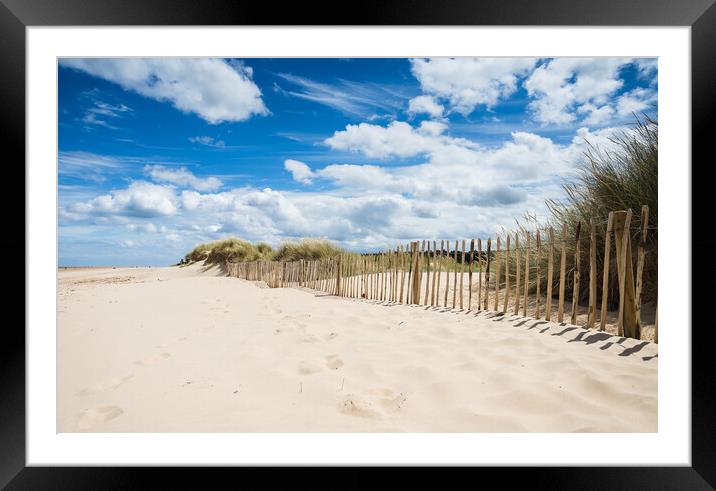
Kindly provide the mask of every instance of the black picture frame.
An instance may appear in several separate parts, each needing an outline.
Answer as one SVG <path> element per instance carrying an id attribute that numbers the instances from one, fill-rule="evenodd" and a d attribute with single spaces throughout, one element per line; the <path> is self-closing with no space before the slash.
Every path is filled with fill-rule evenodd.
<path id="1" fill-rule="evenodd" d="M 320 4 L 287 3 L 279 8 L 273 3 L 224 0 L 201 2 L 185 0 L 106 0 L 102 1 L 70 0 L 0 0 L 0 121 L 5 161 L 14 183 L 26 179 L 20 163 L 25 161 L 25 28 L 29 26 L 192 25 L 409 25 L 558 26 L 690 26 L 692 43 L 692 162 L 710 163 L 713 159 L 707 138 L 711 113 L 716 107 L 716 6 L 713 0 L 628 0 L 591 1 L 587 0 L 505 0 L 432 2 L 428 0 L 372 0 L 355 4 L 355 11 L 324 6 Z M 498 474 L 506 485 L 519 477 L 528 478 L 531 487 L 555 489 L 715 489 L 716 481 L 716 403 L 713 395 L 716 388 L 711 349 L 713 336 L 707 319 L 701 329 L 692 330 L 692 467 L 567 467 L 505 469 L 483 469 L 486 474 Z M 0 339 L 0 485 L 9 489 L 36 489 L 57 488 L 88 489 L 126 488 L 147 482 L 146 477 L 155 470 L 136 468 L 51 468 L 26 467 L 25 416 L 25 337 L 19 323 L 5 321 Z M 25 224 L 16 211 L 18 198 L 3 192 L 4 209 L 13 231 L 25 230 Z M 4 239 L 0 245 L 21 277 L 17 242 Z M 716 243 L 709 232 L 691 240 L 692 251 L 712 248 Z M 708 304 L 707 290 L 692 287 L 694 306 Z M 355 478 L 342 482 L 353 487 L 370 484 L 372 479 L 354 474 Z M 191 486 L 186 470 L 172 469 L 172 475 Z M 685 172 L 695 171 L 698 166 L 682 163 Z M 709 264 L 704 267 L 709 278 L 714 268 Z M 689 331 L 691 319 L 685 319 L 684 331 Z M 194 482 L 203 486 L 203 473 Z M 693 214 L 702 208 L 692 203 Z M 694 189 L 692 196 L 702 195 Z M 7 299 L 6 311 L 12 306 Z"/>

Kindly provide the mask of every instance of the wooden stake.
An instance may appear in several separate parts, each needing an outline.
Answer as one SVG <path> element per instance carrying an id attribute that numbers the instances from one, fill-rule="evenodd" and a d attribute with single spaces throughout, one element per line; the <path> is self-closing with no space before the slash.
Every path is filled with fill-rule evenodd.
<path id="1" fill-rule="evenodd" d="M 636 283 L 635 302 L 636 316 L 639 326 L 641 326 L 641 298 L 643 283 L 643 273 L 645 257 L 645 251 L 648 229 L 648 220 L 649 210 L 648 205 L 643 205 L 641 212 L 641 234 L 638 248 L 637 261 Z"/>
<path id="2" fill-rule="evenodd" d="M 580 251 L 580 243 L 581 221 L 577 222 L 575 241 L 576 242 L 575 249 L 575 258 L 574 262 L 575 266 L 574 272 L 571 317 L 571 323 L 576 325 L 576 320 L 580 288 L 580 260 L 581 256 Z"/>
<path id="3" fill-rule="evenodd" d="M 610 254 L 611 250 L 610 243 L 613 224 L 614 212 L 609 212 L 607 226 L 605 237 L 605 249 L 604 254 L 602 295 L 602 299 L 600 317 L 600 331 L 604 331 L 606 327 L 608 294 L 610 267 Z"/>
<path id="4" fill-rule="evenodd" d="M 481 299 L 482 293 L 482 279 L 484 272 L 482 254 L 482 246 L 481 239 L 478 238 L 478 282 L 478 287 L 477 291 L 478 293 L 478 297 L 477 301 L 478 311 L 482 309 Z"/>
<path id="5" fill-rule="evenodd" d="M 504 256 L 505 272 L 505 290 L 503 308 L 502 312 L 506 314 L 509 301 L 510 291 L 509 272 L 510 250 L 510 241 L 511 235 L 507 232 L 506 243 L 506 247 Z"/>
<path id="6" fill-rule="evenodd" d="M 521 257 L 519 242 L 519 232 L 515 232 L 515 253 L 516 265 L 515 274 L 516 278 L 515 291 L 515 306 L 514 311 L 515 315 L 519 315 L 521 288 L 520 280 L 521 280 Z"/>
<path id="7" fill-rule="evenodd" d="M 545 320 L 550 321 L 551 319 L 551 315 L 553 288 L 553 267 L 554 245 L 554 230 L 550 226 L 549 231 L 548 265 L 547 280 L 547 292 L 545 316 Z"/>
<path id="8" fill-rule="evenodd" d="M 526 232 L 525 260 L 525 266 L 524 273 L 525 278 L 524 293 L 524 297 L 523 316 L 526 317 L 527 313 L 529 297 L 530 268 L 530 233 Z"/>
<path id="9" fill-rule="evenodd" d="M 444 297 L 444 307 L 447 308 L 448 304 L 448 300 L 449 282 L 450 278 L 449 271 L 449 252 L 450 244 L 449 240 L 445 240 L 446 244 L 447 250 L 445 254 L 446 258 L 446 281 Z"/>
<path id="10" fill-rule="evenodd" d="M 541 231 L 537 230 L 536 235 L 536 247 L 537 251 L 536 260 L 536 301 L 535 318 L 540 320 L 541 314 L 541 237 L 540 232 Z"/>
<path id="11" fill-rule="evenodd" d="M 487 256 L 486 260 L 485 283 L 485 291 L 484 306 L 484 310 L 488 310 L 488 304 L 489 282 L 490 267 L 491 257 L 491 240 L 492 239 L 488 238 L 487 245 L 487 250 L 486 252 Z"/>
<path id="12" fill-rule="evenodd" d="M 634 300 L 634 287 L 633 270 L 630 241 L 630 227 L 632 212 L 630 208 L 625 212 L 616 212 L 614 218 L 614 228 L 619 278 L 620 296 L 618 326 L 618 335 L 636 339 L 640 339 L 640 327 L 637 321 Z"/>
<path id="13" fill-rule="evenodd" d="M 565 295 L 566 273 L 566 241 L 567 225 L 563 223 L 561 246 L 560 276 L 558 307 L 558 322 L 562 324 L 564 317 L 564 303 Z"/>
<path id="14" fill-rule="evenodd" d="M 437 306 L 439 305 L 440 291 L 441 274 L 442 268 L 442 264 L 444 252 L 444 240 L 441 240 L 440 256 L 439 259 L 437 271 L 437 281 L 436 292 L 435 305 Z"/>
<path id="15" fill-rule="evenodd" d="M 589 296 L 588 319 L 587 327 L 590 329 L 594 328 L 596 317 L 596 291 L 597 287 L 596 242 L 596 227 L 594 219 L 590 219 L 590 226 L 591 230 L 590 235 L 590 260 L 589 283 Z"/>
<path id="16" fill-rule="evenodd" d="M 475 242 L 472 238 L 470 244 L 469 266 L 468 283 L 469 283 L 468 294 L 468 310 L 471 310 L 472 284 L 473 267 L 474 255 L 474 248 Z"/>
<path id="17" fill-rule="evenodd" d="M 465 253 L 465 240 L 462 240 L 461 246 L 462 246 L 461 260 L 460 283 L 460 296 L 459 294 L 460 302 L 460 310 L 463 310 L 463 295 L 464 287 L 463 289 L 464 281 L 464 275 Z"/>
<path id="18" fill-rule="evenodd" d="M 420 301 L 420 282 L 421 276 L 419 271 L 420 265 L 420 255 L 418 251 L 418 242 L 415 242 L 415 249 L 413 267 L 414 274 L 413 275 L 413 286 L 411 295 L 412 303 L 419 305 Z"/>
<path id="19" fill-rule="evenodd" d="M 430 284 L 430 261 L 431 255 L 430 242 L 428 239 L 427 243 L 426 266 L 426 284 L 424 300 L 423 304 L 427 305 L 429 304 Z"/>
<path id="20" fill-rule="evenodd" d="M 495 283 L 494 292 L 495 290 L 494 306 L 493 310 L 498 312 L 499 306 L 499 296 L 500 274 L 500 259 L 499 255 L 500 251 L 500 237 L 498 236 L 496 241 L 495 262 Z"/>
<path id="21" fill-rule="evenodd" d="M 457 283 L 457 268 L 458 242 L 456 239 L 455 243 L 454 254 L 453 281 L 453 287 L 452 308 L 455 309 L 456 307 Z"/>

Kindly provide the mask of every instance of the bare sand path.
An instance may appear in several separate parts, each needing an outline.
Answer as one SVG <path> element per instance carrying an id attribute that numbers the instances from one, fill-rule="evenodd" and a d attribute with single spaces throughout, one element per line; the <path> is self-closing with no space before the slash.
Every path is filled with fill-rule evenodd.
<path id="1" fill-rule="evenodd" d="M 58 345 L 58 431 L 127 432 L 649 432 L 657 431 L 657 344 L 614 337 L 609 334 L 515 316 L 385 304 L 372 301 L 343 299 L 298 289 L 268 289 L 254 283 L 222 276 L 215 270 L 204 272 L 197 265 L 184 268 L 108 268 L 59 270 Z"/>

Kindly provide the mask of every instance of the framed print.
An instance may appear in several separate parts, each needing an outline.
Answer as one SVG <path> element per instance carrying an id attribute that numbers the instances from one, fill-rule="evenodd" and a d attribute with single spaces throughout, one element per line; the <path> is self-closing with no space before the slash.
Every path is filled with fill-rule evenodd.
<path id="1" fill-rule="evenodd" d="M 693 207 L 691 182 L 692 160 L 705 158 L 707 113 L 713 106 L 715 8 L 709 0 L 670 6 L 648 1 L 546 4 L 456 2 L 444 8 L 422 2 L 361 8 L 348 26 L 343 19 L 253 5 L 150 2 L 48 3 L 2 0 L 3 128 L 12 162 L 25 161 L 25 332 L 8 329 L 2 359 L 4 457 L 0 482 L 11 490 L 45 486 L 57 478 L 83 489 L 135 480 L 138 469 L 85 469 L 81 467 L 316 465 L 521 466 L 526 477 L 547 487 L 594 489 L 621 487 L 712 489 L 714 476 L 713 384 L 708 331 L 692 320 L 692 295 L 705 298 L 710 289 L 692 287 L 692 258 L 709 265 L 707 248 L 692 248 Z M 16 264 L 18 246 L 8 241 L 8 266 Z M 695 244 L 710 245 L 708 234 L 698 231 Z"/>

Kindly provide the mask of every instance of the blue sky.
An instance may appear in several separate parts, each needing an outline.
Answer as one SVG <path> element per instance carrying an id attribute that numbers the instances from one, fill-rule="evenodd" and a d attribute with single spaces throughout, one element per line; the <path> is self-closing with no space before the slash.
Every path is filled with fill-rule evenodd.
<path id="1" fill-rule="evenodd" d="M 276 244 L 300 237 L 324 237 L 353 250 L 377 250 L 416 238 L 454 239 L 490 236 L 526 213 L 545 215 L 544 199 L 561 197 L 560 185 L 572 177 L 587 142 L 608 149 L 613 133 L 628 130 L 636 112 L 657 116 L 656 59 L 602 58 L 270 59 L 212 59 L 206 58 L 60 59 L 58 70 L 59 265 L 165 265 L 174 263 L 197 243 L 231 235 Z"/>

